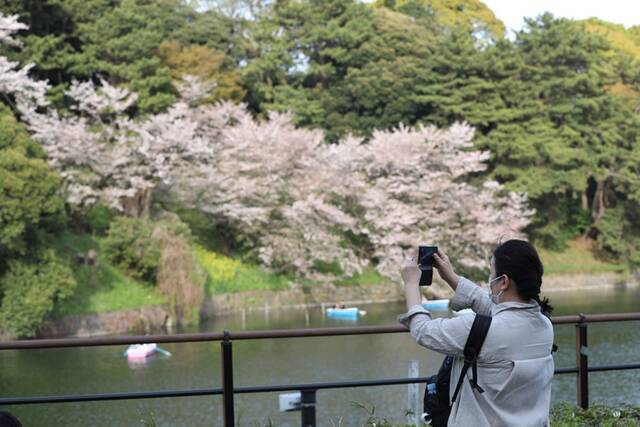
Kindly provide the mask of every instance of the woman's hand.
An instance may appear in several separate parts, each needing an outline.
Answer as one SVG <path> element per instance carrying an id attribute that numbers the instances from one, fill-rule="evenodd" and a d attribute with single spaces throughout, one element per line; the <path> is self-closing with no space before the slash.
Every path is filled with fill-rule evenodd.
<path id="1" fill-rule="evenodd" d="M 455 273 L 448 257 L 440 248 L 433 256 L 433 265 L 437 270 L 441 278 L 455 291 L 457 287 L 457 285 L 459 278 Z"/>
<path id="2" fill-rule="evenodd" d="M 419 269 L 416 261 L 413 257 L 409 259 L 406 259 L 401 268 L 401 274 L 405 287 L 410 286 L 418 286 L 421 273 Z"/>
<path id="3" fill-rule="evenodd" d="M 405 288 L 405 294 L 407 310 L 408 310 L 412 307 L 421 303 L 421 293 L 419 287 L 419 279 L 421 273 L 419 269 L 415 258 L 405 260 L 401 268 L 401 274 Z"/>

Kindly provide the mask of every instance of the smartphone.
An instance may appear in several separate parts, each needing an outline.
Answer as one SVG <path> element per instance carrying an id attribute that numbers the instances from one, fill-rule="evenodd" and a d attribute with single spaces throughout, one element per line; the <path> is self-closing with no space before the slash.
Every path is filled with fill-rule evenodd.
<path id="1" fill-rule="evenodd" d="M 438 248 L 437 246 L 418 246 L 418 266 L 421 271 L 421 275 L 419 283 L 420 286 L 428 286 L 432 284 L 433 266 L 433 255 L 437 252 Z"/>

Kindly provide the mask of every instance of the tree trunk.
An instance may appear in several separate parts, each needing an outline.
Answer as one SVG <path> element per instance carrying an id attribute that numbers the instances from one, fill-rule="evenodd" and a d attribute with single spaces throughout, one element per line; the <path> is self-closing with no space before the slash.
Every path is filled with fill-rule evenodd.
<path id="1" fill-rule="evenodd" d="M 148 218 L 150 213 L 153 189 L 149 188 L 140 191 L 133 197 L 124 200 L 122 204 L 124 213 L 126 216 L 134 218 Z"/>
<path id="2" fill-rule="evenodd" d="M 587 189 L 584 190 L 581 195 L 581 203 L 582 209 L 586 211 L 587 210 L 589 209 L 588 202 L 588 196 L 587 192 L 588 190 L 588 186 Z"/>
<path id="3" fill-rule="evenodd" d="M 597 185 L 593 200 L 592 207 L 592 219 L 594 223 L 598 221 L 602 216 L 604 214 L 607 207 L 607 198 L 606 196 L 608 188 L 608 184 L 610 181 L 610 177 L 608 176 L 601 181 L 597 181 Z"/>

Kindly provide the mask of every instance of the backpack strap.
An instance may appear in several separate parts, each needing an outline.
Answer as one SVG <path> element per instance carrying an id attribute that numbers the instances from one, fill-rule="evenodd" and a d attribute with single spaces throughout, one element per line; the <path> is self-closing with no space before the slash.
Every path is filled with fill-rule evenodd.
<path id="1" fill-rule="evenodd" d="M 455 402 L 469 367 L 472 367 L 472 372 L 471 387 L 477 389 L 479 393 L 485 392 L 477 383 L 477 359 L 489 329 L 492 320 L 491 316 L 476 314 L 475 318 L 464 348 L 464 363 L 451 403 Z"/>

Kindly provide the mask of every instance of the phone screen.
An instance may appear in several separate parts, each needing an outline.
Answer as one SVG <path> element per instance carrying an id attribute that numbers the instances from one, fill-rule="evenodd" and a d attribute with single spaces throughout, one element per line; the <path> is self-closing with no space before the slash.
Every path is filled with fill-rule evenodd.
<path id="1" fill-rule="evenodd" d="M 421 267 L 432 267 L 433 263 L 433 254 L 437 252 L 438 249 L 437 246 L 419 246 L 418 251 L 418 265 Z"/>

